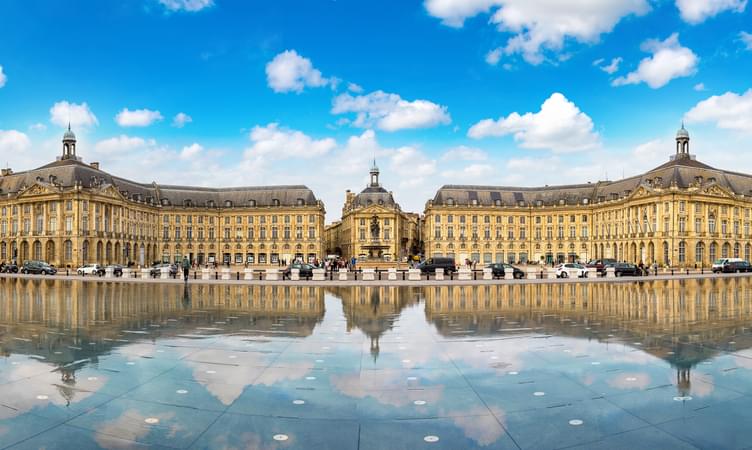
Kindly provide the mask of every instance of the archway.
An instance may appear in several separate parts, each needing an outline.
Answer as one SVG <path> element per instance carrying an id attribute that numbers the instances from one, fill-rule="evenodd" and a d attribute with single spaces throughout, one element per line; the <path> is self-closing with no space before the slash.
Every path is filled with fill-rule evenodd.
<path id="1" fill-rule="evenodd" d="M 46 246 L 45 256 L 45 260 L 51 263 L 54 261 L 56 257 L 55 252 L 55 246 L 54 242 L 50 240 L 51 241 L 47 241 Z"/>
<path id="2" fill-rule="evenodd" d="M 104 246 L 102 242 L 98 241 L 96 245 L 96 261 L 97 263 L 101 263 L 103 259 L 103 254 Z"/>

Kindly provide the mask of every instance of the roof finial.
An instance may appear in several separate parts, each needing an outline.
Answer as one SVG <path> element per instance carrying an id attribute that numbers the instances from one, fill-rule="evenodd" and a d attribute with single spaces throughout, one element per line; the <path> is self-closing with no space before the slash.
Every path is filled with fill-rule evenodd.
<path id="1" fill-rule="evenodd" d="M 68 127 L 68 131 L 71 131 L 71 125 L 69 120 Z"/>

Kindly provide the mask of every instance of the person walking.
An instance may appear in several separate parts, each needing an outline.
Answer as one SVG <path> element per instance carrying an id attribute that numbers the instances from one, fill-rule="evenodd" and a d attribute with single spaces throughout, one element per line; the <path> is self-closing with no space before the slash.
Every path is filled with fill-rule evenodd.
<path id="1" fill-rule="evenodd" d="M 189 282 L 188 281 L 191 264 L 187 256 L 184 256 L 182 263 L 182 266 L 184 278 L 185 283 Z"/>

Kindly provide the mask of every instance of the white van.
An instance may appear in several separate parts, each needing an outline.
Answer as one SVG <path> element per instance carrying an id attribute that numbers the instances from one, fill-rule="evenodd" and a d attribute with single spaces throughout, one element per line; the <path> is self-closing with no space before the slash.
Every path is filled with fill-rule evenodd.
<path id="1" fill-rule="evenodd" d="M 712 267 L 712 271 L 713 273 L 722 272 L 723 270 L 724 265 L 733 262 L 737 262 L 744 261 L 740 258 L 720 258 L 713 262 Z"/>

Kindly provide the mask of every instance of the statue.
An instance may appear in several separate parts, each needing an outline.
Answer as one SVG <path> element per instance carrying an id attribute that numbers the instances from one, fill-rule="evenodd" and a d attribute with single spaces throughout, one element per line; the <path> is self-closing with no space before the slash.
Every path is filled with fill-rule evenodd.
<path id="1" fill-rule="evenodd" d="M 380 235 L 380 230 L 379 221 L 377 216 L 373 216 L 372 218 L 370 227 L 371 231 L 371 235 L 373 240 L 378 240 Z"/>

